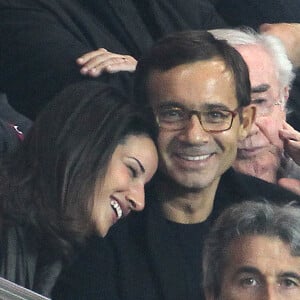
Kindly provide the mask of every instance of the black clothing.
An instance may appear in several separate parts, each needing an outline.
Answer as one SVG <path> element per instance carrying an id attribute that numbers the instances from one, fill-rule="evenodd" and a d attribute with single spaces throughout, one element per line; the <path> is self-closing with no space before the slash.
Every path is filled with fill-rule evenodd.
<path id="1" fill-rule="evenodd" d="M 113 267 L 116 262 L 113 259 L 111 248 L 105 239 L 95 236 L 90 239 L 89 246 L 85 250 L 78 258 L 72 266 L 68 268 L 65 268 L 60 278 L 63 278 L 63 284 L 57 289 L 55 288 L 56 297 L 50 299 L 88 300 L 92 299 L 103 300 L 101 299 L 114 300 L 119 300 L 118 295 L 117 280 L 115 280 L 114 271 L 117 269 Z M 71 276 L 64 276 L 64 274 L 71 274 L 75 271 L 80 273 L 76 274 L 76 279 Z M 84 260 L 80 258 L 84 256 Z M 81 288 L 85 289 L 86 293 Z M 96 276 L 94 279 L 91 277 Z"/>
<path id="2" fill-rule="evenodd" d="M 106 299 L 100 297 L 100 292 L 103 287 L 115 285 L 120 299 L 125 300 L 139 299 L 148 300 L 197 300 L 202 299 L 202 291 L 200 286 L 201 270 L 201 250 L 204 239 L 212 223 L 223 210 L 231 204 L 258 196 L 262 196 L 275 202 L 285 202 L 293 200 L 299 200 L 298 196 L 275 185 L 270 184 L 261 180 L 229 170 L 223 175 L 217 190 L 213 210 L 211 214 L 204 223 L 188 225 L 180 224 L 173 224 L 163 217 L 157 207 L 156 195 L 148 196 L 146 209 L 140 213 L 132 213 L 128 218 L 114 226 L 108 236 L 114 256 L 113 275 L 107 280 L 98 277 L 103 266 L 96 256 L 97 251 L 97 241 L 89 247 L 87 253 L 80 257 L 80 268 L 76 265 L 61 277 L 52 294 L 53 299 Z"/>
<path id="3" fill-rule="evenodd" d="M 208 29 L 225 26 L 224 22 L 218 15 L 209 0 L 145 0 L 141 1 L 131 0 L 0 0 L 0 89 L 8 95 L 9 102 L 20 112 L 34 119 L 36 115 L 55 94 L 68 84 L 81 80 L 100 80 L 110 83 L 124 89 L 127 94 L 130 89 L 132 79 L 130 73 L 126 72 L 115 74 L 104 74 L 96 79 L 81 75 L 75 61 L 79 57 L 85 53 L 103 47 L 113 52 L 129 54 L 138 59 L 153 43 L 158 38 L 166 34 L 176 31 L 190 29 Z"/>
<path id="4" fill-rule="evenodd" d="M 232 26 L 237 26 L 244 25 L 252 27 L 256 30 L 263 23 L 279 23 L 283 22 L 292 23 L 300 23 L 300 4 L 299 0 L 238 0 L 240 1 L 232 0 L 219 0 L 216 9 L 225 20 Z M 300 71 L 299 68 L 296 72 L 296 77 L 292 88 L 290 92 L 290 96 L 288 102 L 288 107 L 292 109 L 291 113 L 287 115 L 287 120 L 295 129 L 300 130 Z"/>
<path id="5" fill-rule="evenodd" d="M 300 20 L 300 8 L 298 0 L 266 0 L 262 1 L 256 0 L 241 0 L 237 1 L 233 0 L 219 0 L 216 5 L 216 9 L 220 14 L 229 24 L 233 26 L 246 25 L 258 30 L 259 25 L 263 23 L 276 23 L 287 22 L 291 23 L 296 22 L 297 24 Z"/>
<path id="6" fill-rule="evenodd" d="M 20 226 L 12 226 L 3 228 L 1 233 L 0 254 L 0 263 L 1 267 L 0 272 L 0 276 L 6 279 L 46 296 L 50 296 L 50 293 L 58 276 L 61 271 L 61 267 L 62 265 L 60 260 L 49 261 L 49 252 L 47 255 L 43 255 L 43 253 L 37 244 L 34 234 L 30 230 L 29 232 Z"/>
<path id="7" fill-rule="evenodd" d="M 12 107 L 8 104 L 6 96 L 4 94 L 0 94 L 0 158 L 9 153 L 13 152 L 22 141 L 29 130 L 32 124 L 32 122 L 24 116 L 15 111 Z"/>

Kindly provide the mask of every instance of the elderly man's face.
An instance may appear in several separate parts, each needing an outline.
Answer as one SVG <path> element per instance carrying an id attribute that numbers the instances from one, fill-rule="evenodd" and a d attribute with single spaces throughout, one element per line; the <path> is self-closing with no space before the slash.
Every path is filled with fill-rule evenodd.
<path id="1" fill-rule="evenodd" d="M 186 188 L 196 190 L 217 185 L 220 177 L 232 164 L 236 155 L 238 141 L 246 136 L 250 128 L 253 115 L 253 107 L 248 107 L 242 111 L 244 117 L 242 123 L 237 113 L 233 119 L 232 125 L 228 130 L 216 133 L 208 132 L 204 130 L 196 114 L 192 115 L 185 128 L 172 130 L 161 127 L 159 132 L 158 143 L 160 158 L 160 170 L 178 184 Z M 202 112 L 208 112 L 212 118 L 220 117 L 219 110 L 235 111 L 238 107 L 235 90 L 235 83 L 231 72 L 227 70 L 223 61 L 218 59 L 207 60 L 188 64 L 180 65 L 167 71 L 154 71 L 149 75 L 148 86 L 149 97 L 154 110 L 169 118 L 173 118 L 181 115 L 180 110 L 196 110 Z"/>
<path id="2" fill-rule="evenodd" d="M 250 300 L 277 299 L 296 300 L 300 299 L 300 256 L 291 256 L 291 250 L 289 246 L 278 238 L 257 235 L 253 236 L 246 236 L 232 241 L 228 248 L 227 264 L 223 270 L 222 278 L 220 299 L 225 300 Z"/>
<path id="3" fill-rule="evenodd" d="M 274 65 L 269 55 L 261 46 L 255 45 L 248 45 L 246 46 L 240 46 L 236 47 L 246 62 L 249 69 L 252 92 L 252 101 L 257 107 L 257 114 L 256 119 L 247 138 L 239 144 L 237 159 L 234 165 L 236 170 L 255 176 L 270 182 L 276 182 L 276 176 L 280 161 L 283 149 L 283 144 L 279 136 L 278 131 L 282 128 L 285 118 L 284 103 L 287 96 L 287 88 L 281 88 L 278 81 Z"/>

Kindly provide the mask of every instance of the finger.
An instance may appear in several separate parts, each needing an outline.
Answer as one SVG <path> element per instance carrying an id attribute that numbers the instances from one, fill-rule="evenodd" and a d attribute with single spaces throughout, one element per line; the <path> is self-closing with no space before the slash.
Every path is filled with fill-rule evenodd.
<path id="1" fill-rule="evenodd" d="M 124 60 L 124 59 L 119 63 L 111 64 L 106 67 L 106 71 L 110 73 L 115 73 L 120 71 L 124 71 L 133 72 L 136 70 L 137 61 L 136 60 L 132 61 Z"/>
<path id="2" fill-rule="evenodd" d="M 110 71 L 110 67 L 114 72 L 116 72 L 120 70 L 126 70 L 127 63 L 125 63 L 123 58 L 119 57 L 115 57 L 104 61 L 101 61 L 98 65 L 94 65 L 87 73 L 91 76 L 98 76 L 102 74 L 104 72 L 108 72 Z"/>
<path id="3" fill-rule="evenodd" d="M 107 50 L 102 48 L 88 53 L 77 59 L 77 62 L 82 65 L 86 65 L 87 67 L 92 68 L 92 67 L 90 64 L 94 62 L 96 60 L 97 60 L 99 64 L 102 61 L 106 61 L 110 59 L 116 58 L 134 58 L 128 55 L 123 55 L 107 51 Z"/>
<path id="4" fill-rule="evenodd" d="M 286 139 L 284 141 L 284 151 L 296 164 L 300 165 L 300 143 L 298 140 Z"/>
<path id="5" fill-rule="evenodd" d="M 76 61 L 78 64 L 82 65 L 84 64 L 96 56 L 106 55 L 104 54 L 109 53 L 105 48 L 99 48 L 98 50 L 92 51 L 85 54 L 78 58 Z"/>
<path id="6" fill-rule="evenodd" d="M 100 67 L 101 64 L 105 64 L 107 65 L 109 63 L 119 63 L 123 61 L 123 60 L 127 60 L 126 56 L 121 55 L 109 52 L 104 53 L 95 55 L 88 57 L 91 58 L 87 61 L 85 63 L 83 67 L 88 68 L 86 69 L 91 69 L 95 67 Z M 133 58 L 129 56 L 127 56 L 130 58 Z"/>
<path id="7" fill-rule="evenodd" d="M 279 130 L 279 134 L 281 138 L 285 139 L 289 139 L 297 141 L 299 140 L 300 142 L 300 132 L 299 132 L 296 130 L 290 125 L 286 122 L 283 123 L 283 128 Z"/>
<path id="8" fill-rule="evenodd" d="M 96 77 L 98 76 L 104 72 L 115 73 L 121 71 L 125 71 L 134 72 L 136 68 L 137 62 L 136 60 L 131 57 L 131 59 L 127 59 L 123 57 L 119 56 L 117 57 L 113 57 L 107 60 L 103 61 L 97 65 L 95 66 L 87 72 L 89 76 Z"/>
<path id="9" fill-rule="evenodd" d="M 271 24 L 269 23 L 263 23 L 265 24 L 261 24 L 259 27 L 259 31 L 262 32 L 268 31 L 271 27 Z"/>
<path id="10" fill-rule="evenodd" d="M 296 131 L 280 130 L 279 131 L 279 135 L 281 139 L 288 140 L 299 141 L 300 139 L 300 133 Z"/>
<path id="11" fill-rule="evenodd" d="M 122 59 L 120 55 L 112 54 L 114 53 L 107 52 L 106 54 L 98 55 L 91 58 L 83 65 L 80 71 L 83 74 L 96 75 L 100 75 L 100 73 L 104 70 L 107 65 L 114 63 L 122 62 Z"/>
<path id="12" fill-rule="evenodd" d="M 286 121 L 285 121 L 281 124 L 283 124 L 283 129 L 289 129 L 287 130 L 297 131 Z"/>
<path id="13" fill-rule="evenodd" d="M 282 178 L 278 180 L 278 185 L 279 185 L 293 192 L 298 195 L 300 195 L 300 181 L 296 179 L 290 178 Z"/>
<path id="14" fill-rule="evenodd" d="M 297 141 L 292 140 L 288 140 L 287 142 L 290 147 L 296 150 L 300 150 L 300 143 L 297 139 Z"/>

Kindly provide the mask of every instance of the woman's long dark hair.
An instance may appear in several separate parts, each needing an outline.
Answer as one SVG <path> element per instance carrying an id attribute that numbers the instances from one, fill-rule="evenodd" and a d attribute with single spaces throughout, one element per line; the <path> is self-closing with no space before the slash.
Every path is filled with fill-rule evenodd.
<path id="1" fill-rule="evenodd" d="M 75 246 L 82 244 L 92 231 L 91 214 L 95 184 L 104 176 L 111 157 L 117 145 L 122 142 L 127 135 L 148 135 L 155 140 L 156 134 L 152 115 L 141 111 L 128 102 L 126 98 L 110 87 L 101 85 L 95 82 L 80 82 L 67 87 L 42 111 L 29 134 L 19 149 L 10 157 L 2 161 L 0 165 L 0 199 L 3 222 L 3 228 L 9 224 L 16 224 L 28 229 L 33 235 L 37 242 L 59 256 L 69 257 Z"/>

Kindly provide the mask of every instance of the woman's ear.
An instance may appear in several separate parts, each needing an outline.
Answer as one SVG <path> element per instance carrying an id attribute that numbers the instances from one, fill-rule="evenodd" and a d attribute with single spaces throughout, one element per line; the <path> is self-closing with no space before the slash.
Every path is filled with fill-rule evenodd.
<path id="1" fill-rule="evenodd" d="M 246 138 L 249 133 L 251 129 L 251 127 L 254 122 L 256 113 L 256 109 L 255 105 L 250 105 L 252 104 L 249 105 L 243 108 L 243 109 L 241 113 L 241 122 L 239 134 L 239 140 L 242 140 Z"/>

